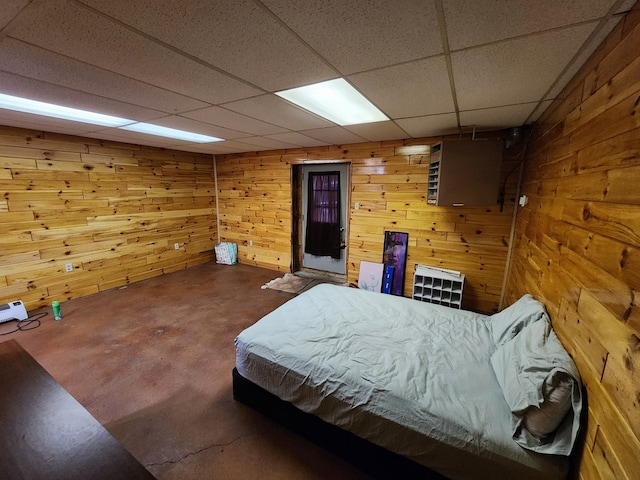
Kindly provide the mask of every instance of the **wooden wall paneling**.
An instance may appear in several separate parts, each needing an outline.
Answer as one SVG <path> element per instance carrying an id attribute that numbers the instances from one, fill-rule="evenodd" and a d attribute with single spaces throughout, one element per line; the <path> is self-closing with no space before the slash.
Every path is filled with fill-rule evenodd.
<path id="1" fill-rule="evenodd" d="M 505 298 L 512 302 L 524 293 L 530 293 L 545 303 L 559 337 L 576 362 L 586 388 L 588 403 L 586 434 L 578 469 L 580 478 L 636 478 L 640 468 L 640 321 L 637 305 L 639 278 L 640 202 L 636 187 L 640 179 L 640 136 L 638 102 L 640 95 L 640 58 L 637 46 L 640 35 L 640 10 L 637 3 L 540 119 L 533 131 L 533 140 L 525 166 L 522 191 L 530 197 L 529 205 L 518 212 L 514 249 Z"/>
<path id="2" fill-rule="evenodd" d="M 215 232 L 215 189 L 211 156 L 11 128 L 3 126 L 0 130 L 0 170 L 6 174 L 0 179 L 0 190 L 7 209 L 0 208 L 0 221 L 3 225 L 0 242 L 5 247 L 0 255 L 0 302 L 22 299 L 28 309 L 50 304 L 53 299 L 66 300 L 212 260 Z M 73 272 L 65 272 L 65 263 L 73 263 Z M 180 250 L 173 249 L 174 243 L 180 243 Z"/>
<path id="3" fill-rule="evenodd" d="M 601 478 L 605 478 L 631 480 L 632 477 L 628 476 L 621 465 L 610 442 L 606 437 L 606 435 L 600 428 L 597 432 L 594 447 L 592 451 L 594 462 Z"/>
<path id="4" fill-rule="evenodd" d="M 409 244 L 405 280 L 405 296 L 411 291 L 414 267 L 418 263 L 460 270 L 467 274 L 465 308 L 488 312 L 495 311 L 499 302 L 508 246 L 517 177 L 507 179 L 508 203 L 501 213 L 498 207 L 434 207 L 426 204 L 427 171 L 430 145 L 441 139 L 417 139 L 253 153 L 216 156 L 217 165 L 222 239 L 239 243 L 239 261 L 283 271 L 289 271 L 293 220 L 291 216 L 291 165 L 312 162 L 351 162 L 351 173 L 347 281 L 356 283 L 361 260 L 381 261 L 385 230 L 409 232 Z M 503 166 L 503 178 L 519 163 L 518 158 L 507 158 Z"/>
<path id="5" fill-rule="evenodd" d="M 608 390 L 619 409 L 638 438 L 640 438 L 640 410 L 638 402 L 640 395 L 640 344 L 640 332 L 635 331 L 626 324 L 623 319 L 611 313 L 606 307 L 596 296 L 586 290 L 582 292 L 578 306 L 578 313 L 585 323 L 592 328 L 599 341 L 608 352 L 607 360 L 601 381 L 604 388 Z"/>

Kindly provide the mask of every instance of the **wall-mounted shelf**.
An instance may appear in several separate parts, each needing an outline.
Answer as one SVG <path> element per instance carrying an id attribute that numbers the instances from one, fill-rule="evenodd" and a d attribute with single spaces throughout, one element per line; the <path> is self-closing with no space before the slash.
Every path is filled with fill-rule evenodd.
<path id="1" fill-rule="evenodd" d="M 412 298 L 420 301 L 443 305 L 454 308 L 461 309 L 465 275 L 458 272 L 421 265 L 417 265 L 414 275 L 414 281 Z"/>

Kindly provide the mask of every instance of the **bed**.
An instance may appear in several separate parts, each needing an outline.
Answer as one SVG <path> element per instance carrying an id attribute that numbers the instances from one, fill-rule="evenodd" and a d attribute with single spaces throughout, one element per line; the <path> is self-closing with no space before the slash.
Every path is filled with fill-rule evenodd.
<path id="1" fill-rule="evenodd" d="M 378 477 L 395 476 L 428 478 L 556 480 L 566 478 L 571 454 L 578 436 L 582 404 L 581 383 L 577 369 L 555 335 L 543 305 L 527 294 L 503 312 L 490 316 L 342 286 L 321 284 L 293 298 L 236 336 L 236 367 L 233 373 L 235 398 L 269 415 L 349 459 Z"/>

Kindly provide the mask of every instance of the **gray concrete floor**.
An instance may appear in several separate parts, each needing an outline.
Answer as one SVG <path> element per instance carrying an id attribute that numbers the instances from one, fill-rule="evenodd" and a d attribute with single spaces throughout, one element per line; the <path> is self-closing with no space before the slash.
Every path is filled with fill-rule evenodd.
<path id="1" fill-rule="evenodd" d="M 259 287 L 282 273 L 245 265 L 222 265 L 208 263 L 108 291 L 62 303 L 63 320 L 55 322 L 50 312 L 39 328 L 0 337 L 0 342 L 14 338 L 158 479 L 365 479 L 364 474 L 326 451 L 278 425 L 232 399 L 231 372 L 235 362 L 234 338 L 240 331 L 295 295 Z M 12 325 L 4 324 L 0 331 L 8 331 Z"/>

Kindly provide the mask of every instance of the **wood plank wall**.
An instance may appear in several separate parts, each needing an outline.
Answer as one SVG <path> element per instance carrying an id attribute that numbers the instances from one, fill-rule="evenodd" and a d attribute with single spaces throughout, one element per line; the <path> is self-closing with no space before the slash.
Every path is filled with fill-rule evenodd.
<path id="1" fill-rule="evenodd" d="M 4 127 L 0 127 L 0 295 L 0 303 L 22 299 L 28 310 L 48 304 L 53 300 L 67 300 L 212 260 L 214 244 L 217 240 L 213 160 L 211 156 Z M 73 263 L 73 272 L 65 272 L 66 263 Z"/>
<path id="2" fill-rule="evenodd" d="M 640 9 L 637 3 L 632 13 L 628 14 L 565 89 L 559 100 L 547 110 L 538 123 L 526 164 L 523 189 L 530 198 L 529 205 L 518 213 L 514 254 L 506 296 L 508 305 L 525 293 L 531 293 L 545 303 L 560 338 L 575 360 L 585 383 L 588 399 L 588 413 L 585 444 L 580 450 L 579 479 L 637 479 L 640 474 L 640 307 L 638 303 L 640 288 Z"/>
<path id="3" fill-rule="evenodd" d="M 507 180 L 507 203 L 502 212 L 497 205 L 485 207 L 434 207 L 426 204 L 427 170 L 430 145 L 441 139 L 428 139 L 370 143 L 280 151 L 216 156 L 219 194 L 221 239 L 239 244 L 239 261 L 288 273 L 292 264 L 291 234 L 292 230 L 292 165 L 313 162 L 347 162 L 351 164 L 350 221 L 347 243 L 348 282 L 356 283 L 361 260 L 381 262 L 385 230 L 409 232 L 409 240 L 404 295 L 411 296 L 414 267 L 417 263 L 462 271 L 467 275 L 463 303 L 464 308 L 485 312 L 497 311 L 501 295 L 518 175 L 513 173 Z M 503 167 L 503 179 L 519 161 L 506 156 Z M 495 139 L 504 132 L 493 133 Z"/>

